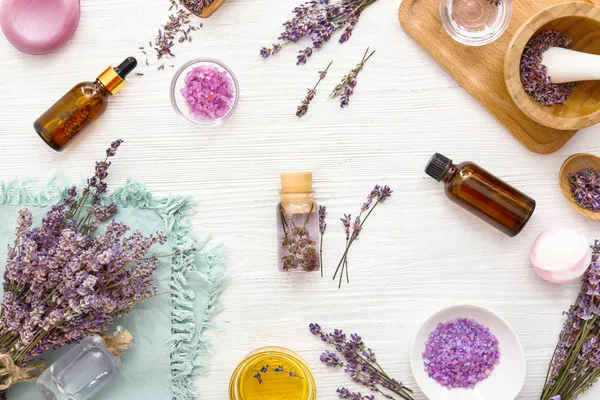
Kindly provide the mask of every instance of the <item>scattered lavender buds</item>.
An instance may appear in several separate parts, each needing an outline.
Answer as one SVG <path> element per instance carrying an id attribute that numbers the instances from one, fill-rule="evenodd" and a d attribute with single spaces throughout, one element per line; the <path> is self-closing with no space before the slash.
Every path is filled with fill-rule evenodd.
<path id="1" fill-rule="evenodd" d="M 170 11 L 175 11 L 174 14 L 169 15 L 167 23 L 158 31 L 158 35 L 154 41 L 154 46 L 151 41 L 148 46 L 154 47 L 158 59 L 165 57 L 176 57 L 172 50 L 176 42 L 181 43 L 186 41 L 191 42 L 192 40 L 191 33 L 197 30 L 198 26 L 192 25 L 190 18 L 194 9 L 200 7 L 201 3 L 208 2 L 209 5 L 214 0 L 171 0 L 171 4 Z M 187 7 L 190 11 L 180 7 L 182 5 Z"/>
<path id="2" fill-rule="evenodd" d="M 340 289 L 343 278 L 345 269 L 347 282 L 349 283 L 348 270 L 348 264 L 347 259 L 349 250 L 353 242 L 357 240 L 363 228 L 365 222 L 377 206 L 391 196 L 393 192 L 389 186 L 385 186 L 375 185 L 374 189 L 369 194 L 366 201 L 361 207 L 360 213 L 355 219 L 353 224 L 351 214 L 344 214 L 344 218 L 341 219 L 346 235 L 346 244 L 345 251 L 336 269 L 333 279 L 334 281 L 336 279 L 338 272 L 340 272 L 339 287 Z M 365 217 L 363 219 L 363 214 L 367 213 Z"/>
<path id="3" fill-rule="evenodd" d="M 600 172 L 590 168 L 588 168 L 577 172 L 569 174 L 570 188 L 575 201 L 579 206 L 594 212 L 600 211 Z"/>
<path id="4" fill-rule="evenodd" d="M 498 341 L 488 328 L 471 319 L 459 318 L 438 325 L 436 329 L 430 333 L 423 356 L 425 368 L 429 375 L 441 385 L 449 389 L 458 388 L 474 388 L 477 383 L 487 378 L 492 372 L 495 366 L 499 364 L 500 354 Z"/>
<path id="5" fill-rule="evenodd" d="M 337 352 L 326 351 L 321 355 L 320 360 L 329 367 L 343 367 L 345 372 L 351 377 L 354 382 L 364 386 L 388 399 L 398 399 L 389 393 L 397 394 L 402 400 L 413 400 L 412 395 L 413 391 L 405 386 L 400 382 L 390 377 L 381 367 L 374 352 L 366 346 L 361 337 L 356 334 L 351 334 L 348 338 L 343 331 L 336 329 L 330 333 L 324 332 L 318 324 L 311 323 L 308 328 L 312 334 L 320 337 L 322 341 L 331 345 Z M 344 388 L 338 388 L 337 392 L 339 399 L 362 400 L 374 400 L 373 396 L 363 396 L 359 393 L 354 393 Z"/>
<path id="6" fill-rule="evenodd" d="M 324 71 L 319 71 L 319 79 L 315 86 L 311 90 L 309 87 L 306 97 L 302 101 L 302 105 L 298 106 L 296 114 L 299 117 L 305 115 L 311 102 L 314 98 L 316 94 L 316 90 L 321 81 L 325 78 L 329 69 L 333 62 L 332 60 Z"/>
<path id="7" fill-rule="evenodd" d="M 596 240 L 592 250 L 592 262 L 584 277 L 580 292 L 574 304 L 566 314 L 567 318 L 560 335 L 559 340 L 550 364 L 546 381 L 541 400 L 574 400 L 592 386 L 600 375 L 600 251 L 600 241 Z"/>
<path id="8" fill-rule="evenodd" d="M 372 57 L 375 51 L 371 52 L 368 56 L 369 49 L 368 47 L 360 63 L 354 68 L 348 74 L 344 76 L 339 84 L 335 87 L 330 95 L 330 98 L 335 98 L 339 96 L 341 97 L 341 107 L 343 108 L 349 104 L 350 96 L 352 95 L 357 84 L 357 77 L 360 72 L 364 67 L 365 63 Z"/>
<path id="9" fill-rule="evenodd" d="M 312 45 L 300 51 L 297 57 L 297 65 L 306 63 L 308 58 L 312 55 L 314 50 L 320 50 L 325 43 L 329 41 L 335 31 L 345 29 L 338 42 L 343 43 L 349 40 L 357 23 L 363 11 L 377 0 L 343 0 L 330 4 L 329 0 L 311 0 L 296 7 L 293 11 L 295 17 L 284 23 L 285 31 L 278 36 L 279 43 L 274 44 L 271 48 L 263 47 L 260 51 L 260 55 L 265 58 L 280 52 L 283 46 L 296 42 L 305 37 L 312 41 Z"/>
<path id="10" fill-rule="evenodd" d="M 547 74 L 547 67 L 542 64 L 542 58 L 545 51 L 552 47 L 571 48 L 571 38 L 564 34 L 555 30 L 547 30 L 532 38 L 525 48 L 521 60 L 520 71 L 521 69 L 521 81 L 526 92 L 536 101 L 546 106 L 551 106 L 557 104 L 563 104 L 568 96 L 571 94 L 576 86 L 575 82 L 559 84 L 554 84 L 550 83 L 550 78 Z"/>

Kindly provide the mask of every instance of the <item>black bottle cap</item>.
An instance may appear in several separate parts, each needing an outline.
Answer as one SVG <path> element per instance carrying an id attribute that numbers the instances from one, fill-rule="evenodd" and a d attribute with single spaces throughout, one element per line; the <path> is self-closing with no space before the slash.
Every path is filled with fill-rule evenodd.
<path id="1" fill-rule="evenodd" d="M 450 168 L 453 161 L 439 153 L 435 153 L 430 160 L 427 165 L 425 170 L 426 174 L 438 181 L 441 181 L 444 176 Z"/>
<path id="2" fill-rule="evenodd" d="M 129 57 L 123 61 L 119 66 L 115 68 L 115 70 L 119 76 L 123 79 L 124 79 L 136 68 L 137 64 L 137 60 L 133 57 Z"/>

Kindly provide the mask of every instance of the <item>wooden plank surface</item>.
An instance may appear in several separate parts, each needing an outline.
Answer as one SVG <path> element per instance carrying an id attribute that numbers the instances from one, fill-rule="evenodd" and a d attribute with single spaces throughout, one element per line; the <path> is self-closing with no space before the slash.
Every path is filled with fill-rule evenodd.
<path id="1" fill-rule="evenodd" d="M 551 153 L 562 147 L 577 131 L 573 130 L 568 131 L 549 128 L 529 118 L 515 105 L 508 92 L 504 79 L 504 61 L 506 50 L 513 35 L 524 22 L 546 7 L 569 0 L 538 0 L 513 2 L 513 17 L 507 30 L 496 42 L 480 47 L 469 47 L 454 41 L 444 30 L 441 24 L 439 14 L 439 0 L 403 0 L 399 12 L 400 19 L 405 30 L 426 50 L 474 97 L 496 118 L 504 125 L 509 132 L 527 148 L 537 153 Z"/>
<path id="2" fill-rule="evenodd" d="M 211 233 L 228 247 L 229 285 L 222 298 L 225 310 L 219 315 L 218 350 L 210 361 L 209 375 L 198 379 L 199 400 L 225 400 L 231 372 L 246 353 L 265 345 L 282 345 L 300 353 L 315 372 L 320 400 L 336 400 L 335 389 L 344 385 L 358 390 L 342 372 L 322 366 L 317 359 L 324 345 L 308 333 L 307 324 L 315 320 L 324 326 L 360 332 L 392 376 L 415 388 L 408 359 L 412 338 L 423 321 L 439 308 L 458 303 L 478 303 L 499 312 L 515 329 L 523 343 L 528 361 L 528 379 L 519 400 L 538 400 L 545 373 L 563 321 L 562 313 L 576 299 L 577 285 L 555 286 L 537 279 L 528 262 L 528 252 L 537 234 L 551 226 L 569 226 L 582 231 L 591 240 L 600 236 L 597 223 L 581 217 L 564 199 L 558 187 L 558 168 L 571 153 L 584 152 L 600 154 L 600 126 L 582 130 L 559 151 L 545 156 L 530 152 L 521 145 L 401 29 L 397 16 L 398 0 L 379 0 L 364 12 L 351 40 L 341 46 L 334 38 L 304 66 L 295 67 L 295 56 L 307 42 L 288 47 L 273 59 L 264 60 L 257 54 L 260 47 L 272 43 L 299 0 L 229 0 L 194 33 L 194 41 L 174 47 L 177 58 L 167 62 L 165 71 L 157 71 L 157 61 L 146 67 L 138 47 L 146 45 L 166 19 L 169 0 L 82 1 L 82 21 L 74 38 L 60 52 L 40 57 L 24 55 L 11 47 L 0 33 L 0 134 L 3 150 L 0 156 L 0 181 L 29 177 L 39 187 L 59 170 L 71 181 L 85 180 L 110 141 L 120 136 L 126 140 L 111 168 L 109 183 L 114 188 L 131 176 L 145 183 L 155 195 L 186 194 L 193 196 L 199 205 L 192 224 L 199 235 Z M 285 275 L 276 270 L 275 215 L 281 170 L 313 169 L 318 202 L 329 206 L 329 230 L 324 242 L 326 276 L 331 276 L 344 247 L 344 234 L 338 220 L 345 211 L 355 213 L 373 184 L 386 183 L 396 190 L 393 198 L 373 214 L 350 255 L 350 285 L 339 291 L 331 280 L 313 275 Z M 539 205 L 528 227 L 517 237 L 510 240 L 447 201 L 439 184 L 423 175 L 424 165 L 435 150 L 455 159 L 475 161 L 536 199 Z M 63 153 L 52 152 L 31 129 L 34 119 L 76 82 L 93 79 L 107 66 L 131 55 L 140 56 L 142 77 L 132 77 L 120 93 L 111 99 L 107 113 Z M 168 91 L 175 67 L 200 56 L 216 57 L 229 65 L 239 78 L 241 94 L 238 109 L 226 123 L 212 130 L 189 125 L 172 111 Z M 378 51 L 361 73 L 350 107 L 343 109 L 326 95 L 360 58 L 368 46 Z M 300 120 L 294 115 L 298 104 L 330 61 L 335 60 L 307 115 Z M 598 398 L 597 388 L 582 400 Z M 426 400 L 417 390 L 416 400 Z"/>

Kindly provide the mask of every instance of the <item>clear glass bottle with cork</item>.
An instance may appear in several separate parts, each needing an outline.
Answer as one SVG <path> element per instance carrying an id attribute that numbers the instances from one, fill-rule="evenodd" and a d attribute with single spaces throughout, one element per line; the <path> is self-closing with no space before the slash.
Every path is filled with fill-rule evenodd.
<path id="1" fill-rule="evenodd" d="M 318 207 L 314 199 L 314 192 L 312 186 L 312 172 L 283 172 L 281 176 L 281 188 L 280 195 L 281 201 L 277 207 L 277 218 L 278 232 L 277 236 L 278 246 L 278 260 L 279 270 L 287 272 L 308 272 L 320 270 L 319 253 L 319 230 Z"/>
<path id="2" fill-rule="evenodd" d="M 87 400 L 92 398 L 118 374 L 121 368 L 121 361 L 119 357 L 121 353 L 131 347 L 133 343 L 133 337 L 130 332 L 119 326 L 114 335 L 91 336 L 83 339 L 47 369 L 43 373 L 37 380 L 38 388 L 46 400 Z"/>
<path id="3" fill-rule="evenodd" d="M 452 160 L 436 152 L 427 165 L 425 172 L 430 176 L 438 181 L 443 181 L 447 198 L 511 237 L 516 236 L 525 226 L 533 214 L 536 205 L 536 201 L 472 162 L 465 162 L 455 165 Z"/>
<path id="4" fill-rule="evenodd" d="M 82 82 L 76 85 L 52 106 L 34 122 L 34 128 L 41 138 L 53 149 L 59 151 L 63 150 L 78 133 L 104 113 L 108 104 L 108 98 L 119 91 L 125 84 L 125 77 L 134 70 L 137 65 L 135 57 L 129 57 L 117 67 L 109 67 L 99 75 L 94 82 Z"/>

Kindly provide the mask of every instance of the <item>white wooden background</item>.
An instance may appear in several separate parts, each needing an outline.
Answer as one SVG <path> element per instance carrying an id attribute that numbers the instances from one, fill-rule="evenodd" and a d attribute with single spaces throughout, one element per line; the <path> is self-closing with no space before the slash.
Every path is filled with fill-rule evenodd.
<path id="1" fill-rule="evenodd" d="M 174 68 L 158 71 L 155 59 L 147 68 L 138 47 L 146 45 L 167 17 L 168 0 L 82 0 L 82 19 L 75 37 L 61 51 L 45 56 L 31 56 L 18 52 L 0 37 L 0 131 L 1 137 L 0 180 L 33 177 L 40 185 L 60 170 L 73 180 L 85 178 L 112 139 L 126 139 L 114 163 L 109 182 L 115 187 L 131 176 L 146 183 L 156 195 L 192 194 L 199 204 L 194 223 L 199 235 L 211 233 L 228 246 L 229 286 L 222 299 L 225 310 L 220 315 L 219 349 L 211 361 L 210 375 L 198 379 L 200 399 L 226 400 L 231 372 L 244 355 L 260 346 L 281 345 L 299 352 L 315 371 L 320 400 L 332 400 L 339 385 L 357 389 L 341 371 L 327 369 L 317 361 L 324 345 L 307 331 L 309 322 L 361 333 L 393 376 L 416 390 L 418 400 L 423 400 L 411 374 L 408 355 L 412 337 L 426 317 L 443 307 L 459 303 L 478 303 L 503 315 L 519 334 L 527 354 L 528 379 L 519 399 L 537 400 L 563 320 L 561 313 L 575 300 L 579 285 L 557 286 L 538 280 L 528 262 L 529 249 L 539 232 L 553 226 L 571 226 L 584 232 L 590 240 L 600 237 L 598 225 L 579 216 L 561 196 L 556 178 L 563 159 L 576 152 L 600 152 L 596 127 L 579 132 L 560 152 L 541 156 L 525 149 L 401 30 L 397 17 L 399 0 L 380 0 L 364 13 L 352 39 L 342 46 L 333 39 L 304 66 L 295 67 L 295 55 L 306 43 L 288 47 L 280 55 L 265 61 L 258 56 L 259 47 L 272 43 L 299 0 L 229 0 L 187 44 L 175 46 L 175 66 L 202 55 L 221 59 L 236 72 L 241 86 L 240 107 L 226 124 L 214 130 L 189 125 L 174 113 L 169 100 L 169 87 Z M 446 200 L 441 185 L 425 176 L 423 168 L 435 150 L 455 159 L 475 161 L 538 200 L 538 208 L 526 230 L 511 240 Z M 328 206 L 330 218 L 325 243 L 325 280 L 316 274 L 290 275 L 277 272 L 275 212 L 281 170 L 313 170 L 318 201 Z M 63 153 L 52 152 L 35 134 L 31 123 L 76 82 L 93 79 L 109 64 L 116 64 L 129 55 L 139 56 L 145 77 L 132 77 L 124 90 L 112 99 L 108 112 Z M 330 279 L 343 248 L 344 237 L 338 218 L 345 212 L 355 213 L 374 183 L 388 184 L 396 191 L 390 201 L 375 212 L 349 256 L 351 284 L 339 290 Z M 361 74 L 356 91 L 347 110 L 327 98 L 328 92 L 361 57 L 367 46 L 378 51 Z M 308 87 L 314 85 L 318 72 L 333 59 L 334 63 L 307 115 L 300 120 L 293 114 Z M 600 389 L 584 398 L 595 398 Z"/>

